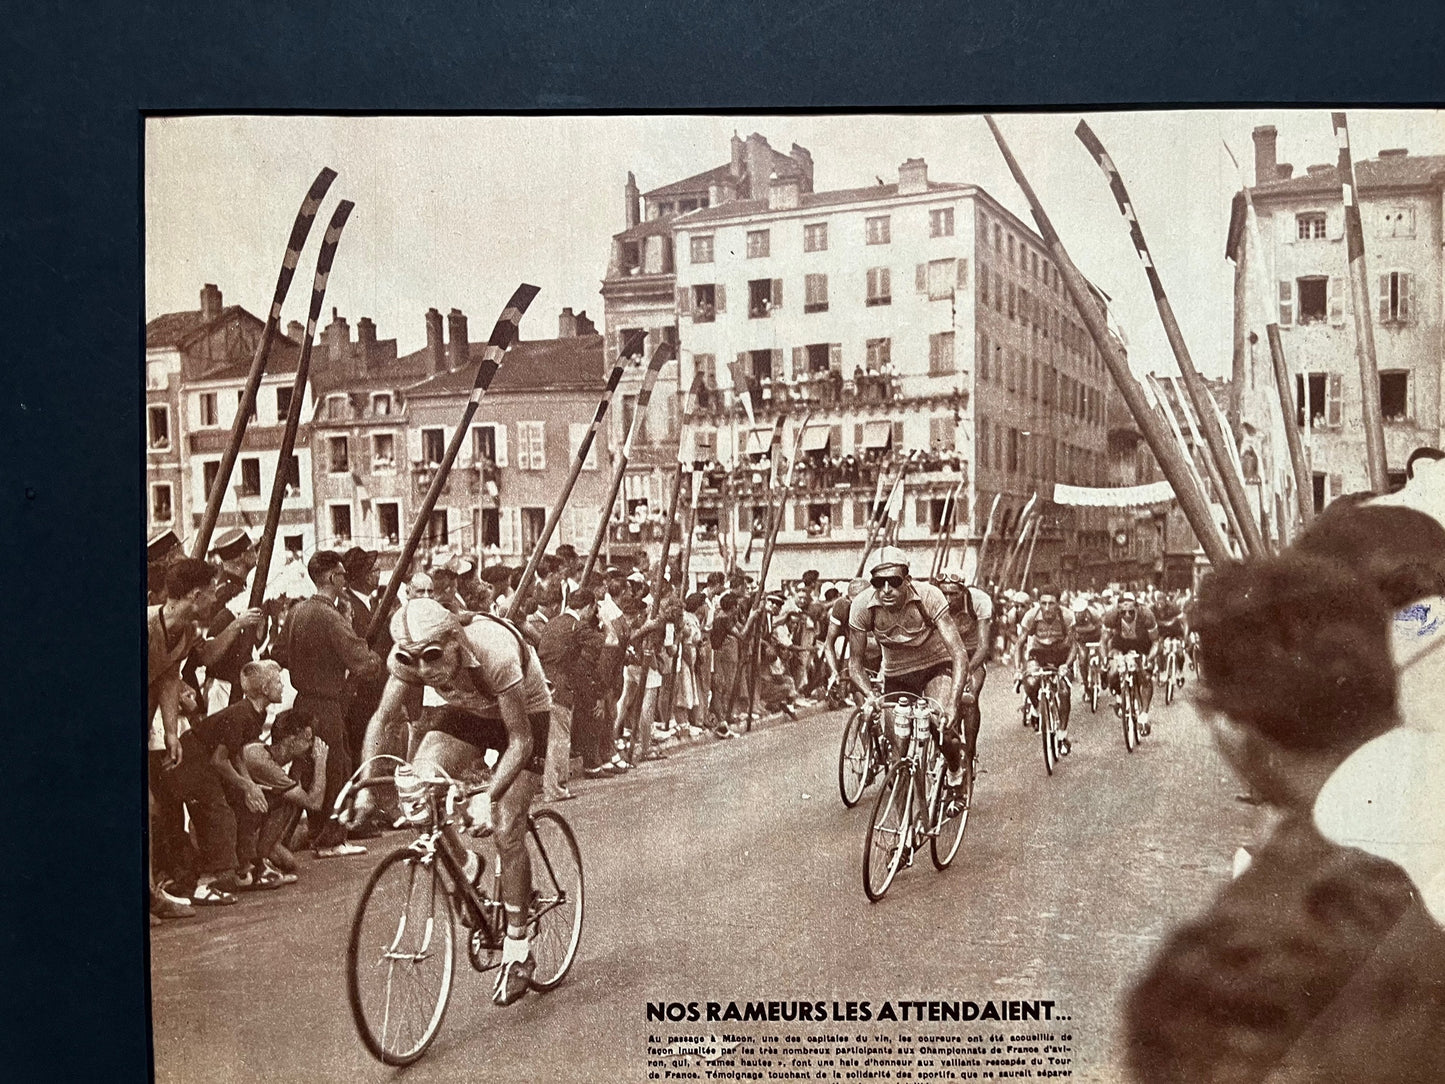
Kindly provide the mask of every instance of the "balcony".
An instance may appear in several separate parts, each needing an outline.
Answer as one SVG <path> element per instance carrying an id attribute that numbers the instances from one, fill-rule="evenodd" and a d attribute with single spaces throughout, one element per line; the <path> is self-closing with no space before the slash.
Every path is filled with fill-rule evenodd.
<path id="1" fill-rule="evenodd" d="M 481 507 L 496 507 L 499 493 L 499 481 L 498 470 L 495 466 L 475 464 L 454 464 L 450 471 L 440 496 L 448 499 L 477 503 Z M 416 497 L 420 498 L 428 491 L 439 468 L 436 464 L 413 461 L 411 465 L 412 479 Z"/>

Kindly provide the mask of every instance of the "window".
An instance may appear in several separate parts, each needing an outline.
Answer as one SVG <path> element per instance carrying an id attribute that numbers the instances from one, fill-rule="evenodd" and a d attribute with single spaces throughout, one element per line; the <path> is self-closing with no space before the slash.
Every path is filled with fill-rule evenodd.
<path id="1" fill-rule="evenodd" d="M 764 318 L 770 316 L 772 311 L 782 305 L 782 279 L 762 279 L 749 281 L 749 318 Z"/>
<path id="2" fill-rule="evenodd" d="M 569 426 L 569 443 L 570 461 L 574 462 L 583 441 L 591 428 L 590 424 L 586 422 L 571 422 Z M 582 469 L 587 470 L 597 470 L 597 441 L 595 437 L 588 449 L 588 454 Z"/>
<path id="3" fill-rule="evenodd" d="M 261 491 L 261 475 L 259 458 L 253 457 L 245 457 L 240 460 L 240 479 L 239 496 L 259 496 Z"/>
<path id="4" fill-rule="evenodd" d="M 421 460 L 424 465 L 434 466 L 440 464 L 445 454 L 445 434 L 442 428 L 423 428 L 421 432 L 422 455 Z"/>
<path id="5" fill-rule="evenodd" d="M 1297 282 L 1297 322 L 1302 325 L 1326 320 L 1328 312 L 1328 278 L 1321 276 L 1300 277 Z"/>
<path id="6" fill-rule="evenodd" d="M 712 235 L 694 235 L 689 238 L 690 263 L 695 264 L 714 263 L 714 239 Z"/>
<path id="7" fill-rule="evenodd" d="M 339 543 L 350 542 L 352 530 L 351 508 L 349 504 L 333 504 L 328 507 L 331 531 L 333 541 Z"/>
<path id="8" fill-rule="evenodd" d="M 396 502 L 380 502 L 376 505 L 378 517 L 378 526 L 381 539 L 385 544 L 394 546 L 399 544 L 400 523 L 399 506 Z"/>
<path id="9" fill-rule="evenodd" d="M 1017 291 L 1014 283 L 1011 280 L 1007 285 L 1007 314 L 1010 319 L 1017 319 Z"/>
<path id="10" fill-rule="evenodd" d="M 1311 212 L 1296 215 L 1296 221 L 1297 239 L 1302 240 L 1324 239 L 1326 235 L 1326 215 L 1322 212 Z"/>
<path id="11" fill-rule="evenodd" d="M 330 473 L 344 473 L 350 471 L 349 458 L 349 439 L 344 436 L 328 438 L 328 468 Z"/>
<path id="12" fill-rule="evenodd" d="M 388 393 L 374 393 L 371 398 L 371 406 L 372 414 L 378 416 L 389 416 L 392 412 L 392 396 Z"/>
<path id="13" fill-rule="evenodd" d="M 979 382 L 986 382 L 989 378 L 990 369 L 989 362 L 989 353 L 990 345 L 987 336 L 980 334 L 978 338 L 976 353 L 977 357 L 976 363 Z"/>
<path id="14" fill-rule="evenodd" d="M 1002 237 L 1002 230 L 1000 225 L 996 223 L 993 226 L 993 246 L 995 253 L 1001 255 L 1003 246 Z"/>
<path id="15" fill-rule="evenodd" d="M 805 290 L 804 313 L 811 313 L 828 311 L 828 300 L 827 275 L 820 273 L 810 273 L 805 275 Z"/>
<path id="16" fill-rule="evenodd" d="M 757 380 L 770 379 L 774 378 L 773 359 L 773 351 L 767 349 L 751 351 L 749 355 L 751 360 L 752 374 Z"/>
<path id="17" fill-rule="evenodd" d="M 151 486 L 151 503 L 150 518 L 153 523 L 158 524 L 171 522 L 173 517 L 172 486 L 167 483 L 156 483 Z"/>
<path id="18" fill-rule="evenodd" d="M 821 251 L 828 249 L 828 242 L 827 223 L 804 224 L 804 252 Z"/>
<path id="19" fill-rule="evenodd" d="M 1307 413 L 1310 427 L 1338 427 L 1342 420 L 1343 376 L 1338 373 L 1313 372 L 1296 374 L 1296 420 L 1299 427 L 1305 427 Z"/>
<path id="20" fill-rule="evenodd" d="M 1010 234 L 1007 238 L 1007 250 L 1009 263 L 1013 265 L 1017 265 L 1017 256 L 1014 237 Z"/>
<path id="21" fill-rule="evenodd" d="M 889 305 L 891 301 L 890 269 L 885 267 L 867 269 L 867 291 L 866 304 L 870 306 Z"/>
<path id="22" fill-rule="evenodd" d="M 953 331 L 929 335 L 929 376 L 949 375 L 955 371 L 954 349 L 955 337 Z"/>
<path id="23" fill-rule="evenodd" d="M 378 433 L 371 436 L 372 457 L 371 468 L 374 473 L 384 473 L 393 471 L 395 467 L 395 438 L 393 433 Z"/>
<path id="24" fill-rule="evenodd" d="M 887 338 L 877 338 L 867 340 L 866 347 L 866 364 L 868 371 L 878 371 L 891 360 L 891 340 Z"/>
<path id="25" fill-rule="evenodd" d="M 979 304 L 981 308 L 986 308 L 989 304 L 990 291 L 989 284 L 989 272 L 987 263 L 980 260 L 978 264 L 978 282 Z"/>
<path id="26" fill-rule="evenodd" d="M 490 425 L 477 425 L 472 428 L 472 458 L 474 463 L 482 464 L 503 465 L 498 456 L 498 444 L 496 428 Z"/>
<path id="27" fill-rule="evenodd" d="M 276 403 L 278 420 L 284 422 L 289 412 L 292 396 L 292 387 L 276 387 Z"/>
<path id="28" fill-rule="evenodd" d="M 482 508 L 480 522 L 480 544 L 485 547 L 500 547 L 500 510 L 496 508 Z"/>
<path id="29" fill-rule="evenodd" d="M 253 399 L 248 418 L 248 422 L 256 420 L 258 415 L 257 406 L 257 401 Z M 244 399 L 245 393 L 243 389 L 236 392 L 237 408 L 237 412 L 239 415 Z"/>
<path id="30" fill-rule="evenodd" d="M 891 231 L 890 216 L 880 216 L 865 218 L 865 241 L 867 245 L 888 244 L 891 240 Z"/>
<path id="31" fill-rule="evenodd" d="M 545 423 L 541 421 L 518 421 L 517 426 L 517 468 L 524 470 L 546 470 L 545 448 Z"/>
<path id="32" fill-rule="evenodd" d="M 1395 238 L 1411 238 L 1415 236 L 1415 220 L 1414 209 L 1410 207 L 1392 207 L 1385 209 L 1382 213 L 1382 235 Z"/>
<path id="33" fill-rule="evenodd" d="M 947 497 L 933 497 L 925 500 L 920 498 L 918 511 L 920 521 L 927 523 L 930 533 L 938 534 L 947 529 L 954 513 L 953 501 Z"/>
<path id="34" fill-rule="evenodd" d="M 1003 282 L 1001 274 L 996 271 L 993 274 L 993 300 L 995 311 L 1001 313 L 1003 312 L 1003 303 L 1004 297 Z"/>
<path id="35" fill-rule="evenodd" d="M 1379 280 L 1379 322 L 1384 323 L 1398 323 L 1403 324 L 1412 322 L 1411 274 L 1395 271 L 1380 275 Z"/>
<path id="36" fill-rule="evenodd" d="M 1294 283 L 1288 280 L 1281 280 L 1278 285 L 1279 289 L 1278 302 L 1279 317 L 1278 321 L 1281 327 L 1292 326 L 1294 309 L 1293 296 Z"/>
<path id="37" fill-rule="evenodd" d="M 1317 514 L 1323 512 L 1326 501 L 1326 474 L 1315 471 L 1312 475 L 1312 491 L 1314 510 Z"/>
<path id="38" fill-rule="evenodd" d="M 1412 413 L 1409 394 L 1410 378 L 1409 371 L 1389 371 L 1379 373 L 1380 404 L 1382 419 L 1387 422 L 1404 422 L 1410 420 Z"/>
<path id="39" fill-rule="evenodd" d="M 208 501 L 217 481 L 219 470 L 219 460 L 207 460 L 202 463 L 203 477 L 203 483 L 202 487 Z"/>
<path id="40" fill-rule="evenodd" d="M 827 343 L 808 344 L 804 349 L 805 353 L 807 370 L 808 374 L 826 373 L 830 371 L 831 345 Z"/>
<path id="41" fill-rule="evenodd" d="M 952 414 L 930 417 L 930 446 L 933 451 L 946 453 L 954 451 L 956 446 L 957 424 Z"/>
<path id="42" fill-rule="evenodd" d="M 287 460 L 285 472 L 282 477 L 283 491 L 283 498 L 299 497 L 301 493 L 301 480 L 299 460 L 299 456 L 292 454 Z"/>
<path id="43" fill-rule="evenodd" d="M 748 231 L 746 235 L 746 254 L 748 258 L 761 258 L 770 256 L 770 230 L 764 229 Z"/>
<path id="44" fill-rule="evenodd" d="M 168 408 L 164 405 L 154 405 L 148 407 L 148 439 L 149 447 L 153 449 L 163 449 L 170 447 L 169 416 Z"/>
<path id="45" fill-rule="evenodd" d="M 1029 256 L 1030 272 L 1032 277 L 1036 279 L 1039 277 L 1039 263 L 1037 253 L 1030 251 Z"/>
<path id="46" fill-rule="evenodd" d="M 691 315 L 694 323 L 713 322 L 722 307 L 719 302 L 723 290 L 715 284 L 704 284 L 691 287 L 690 296 L 684 288 L 684 302 L 690 302 Z"/>
<path id="47" fill-rule="evenodd" d="M 434 509 L 429 516 L 425 536 L 426 542 L 429 547 L 442 546 L 449 544 L 448 517 L 446 509 Z"/>
<path id="48" fill-rule="evenodd" d="M 929 237 L 937 237 L 952 236 L 954 232 L 954 211 L 952 207 L 930 210 L 929 215 Z"/>
<path id="49" fill-rule="evenodd" d="M 927 290 L 930 300 L 950 299 L 953 295 L 957 272 L 955 259 L 933 260 L 927 264 L 926 281 Z"/>
<path id="50" fill-rule="evenodd" d="M 990 456 L 990 422 L 987 417 L 983 417 L 978 420 L 977 438 L 979 466 L 983 468 L 989 468 L 991 463 Z"/>
<path id="51" fill-rule="evenodd" d="M 154 360 L 147 360 L 147 377 L 146 388 L 152 390 L 158 390 L 166 388 L 168 381 L 168 376 L 165 364 Z"/>
<path id="52" fill-rule="evenodd" d="M 521 512 L 521 518 L 522 536 L 521 541 L 522 553 L 529 555 L 536 546 L 542 534 L 545 524 L 547 509 L 539 507 L 522 507 Z"/>
<path id="53" fill-rule="evenodd" d="M 204 392 L 199 395 L 199 406 L 200 426 L 205 427 L 214 427 L 219 425 L 217 397 L 215 392 Z"/>
<path id="54" fill-rule="evenodd" d="M 326 417 L 330 420 L 347 420 L 350 414 L 348 396 L 344 394 L 333 394 L 326 397 Z"/>

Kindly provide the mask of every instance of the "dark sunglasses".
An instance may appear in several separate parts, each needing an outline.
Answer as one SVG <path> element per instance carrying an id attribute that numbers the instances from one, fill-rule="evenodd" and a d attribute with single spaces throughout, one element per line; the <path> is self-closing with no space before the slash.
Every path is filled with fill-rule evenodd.
<path id="1" fill-rule="evenodd" d="M 434 664 L 440 661 L 445 655 L 445 647 L 438 645 L 429 645 L 415 655 L 398 648 L 395 653 L 396 662 L 407 667 L 415 667 L 423 663 Z"/>
<path id="2" fill-rule="evenodd" d="M 890 587 L 896 590 L 901 589 L 905 581 L 904 576 L 876 576 L 871 579 L 873 588 L 880 590 L 886 587 Z"/>

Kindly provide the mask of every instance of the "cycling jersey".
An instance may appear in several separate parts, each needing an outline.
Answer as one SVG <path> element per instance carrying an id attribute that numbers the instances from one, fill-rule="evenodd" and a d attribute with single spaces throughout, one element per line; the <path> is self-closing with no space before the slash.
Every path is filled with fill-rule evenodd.
<path id="1" fill-rule="evenodd" d="M 1103 619 L 1103 625 L 1112 631 L 1112 646 L 1115 650 L 1147 652 L 1152 645 L 1153 637 L 1149 634 L 1157 630 L 1157 623 L 1149 607 L 1139 606 L 1133 621 L 1126 621 L 1121 612 L 1117 608 L 1110 611 Z"/>
<path id="2" fill-rule="evenodd" d="M 966 591 L 966 597 L 971 601 L 971 606 L 960 605 L 957 609 L 951 609 L 954 620 L 967 651 L 971 654 L 979 648 L 979 630 L 981 625 L 992 620 L 993 614 L 993 604 L 986 592 L 970 586 Z"/>
<path id="3" fill-rule="evenodd" d="M 1067 642 L 1076 625 L 1072 613 L 1060 607 L 1056 608 L 1052 616 L 1045 613 L 1041 606 L 1036 605 L 1024 617 L 1020 625 L 1021 636 L 1025 638 L 1032 636 L 1037 644 L 1043 646 L 1054 646 Z"/>
<path id="4" fill-rule="evenodd" d="M 952 653 L 936 627 L 948 612 L 947 600 L 940 589 L 930 583 L 910 582 L 905 589 L 904 600 L 898 608 L 890 611 L 880 603 L 873 588 L 866 588 L 852 602 L 849 613 L 849 630 L 874 634 L 883 651 L 883 670 L 886 675 L 896 675 L 929 668 L 943 662 L 952 662 Z"/>
<path id="5" fill-rule="evenodd" d="M 1099 641 L 1102 635 L 1102 622 L 1096 613 L 1091 610 L 1085 610 L 1075 615 L 1074 630 L 1076 640 L 1081 643 L 1095 643 Z"/>

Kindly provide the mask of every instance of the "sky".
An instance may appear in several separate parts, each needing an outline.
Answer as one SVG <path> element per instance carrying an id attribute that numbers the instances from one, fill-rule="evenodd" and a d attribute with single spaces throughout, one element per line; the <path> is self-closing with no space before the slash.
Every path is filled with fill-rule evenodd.
<path id="1" fill-rule="evenodd" d="M 643 192 L 727 162 L 730 135 L 759 132 L 784 153 L 796 142 L 813 153 L 817 191 L 896 181 L 898 165 L 912 156 L 926 159 L 930 179 L 977 184 L 1031 225 L 1028 208 L 979 114 L 728 115 L 443 117 L 227 116 L 148 118 L 145 129 L 146 317 L 198 307 L 201 285 L 214 282 L 226 301 L 265 317 L 294 215 L 315 174 L 325 165 L 338 171 L 303 256 L 281 319 L 304 321 L 320 234 L 338 199 L 355 201 L 327 288 L 323 327 L 333 307 L 353 325 L 365 315 L 405 353 L 424 346 L 426 309 L 465 311 L 472 339 L 482 339 L 519 281 L 542 288 L 521 326 L 523 339 L 554 337 L 561 307 L 585 310 L 602 326 L 600 288 L 614 234 L 624 228 L 624 186 L 630 169 Z M 1135 371 L 1171 371 L 1175 365 L 1140 264 L 1102 173 L 1072 131 L 1085 116 L 1121 172 L 1196 367 L 1207 376 L 1227 372 L 1231 349 L 1233 267 L 1224 256 L 1230 202 L 1241 181 L 1223 146 L 1228 144 L 1253 182 L 1253 127 L 1271 123 L 1278 129 L 1278 158 L 1301 174 L 1312 164 L 1334 164 L 1337 154 L 1328 111 L 1248 109 L 997 115 L 999 125 L 1077 266 L 1112 298 L 1112 313 L 1126 334 Z M 1445 114 L 1435 111 L 1351 110 L 1348 121 L 1356 160 L 1399 146 L 1415 154 L 1445 154 Z"/>

